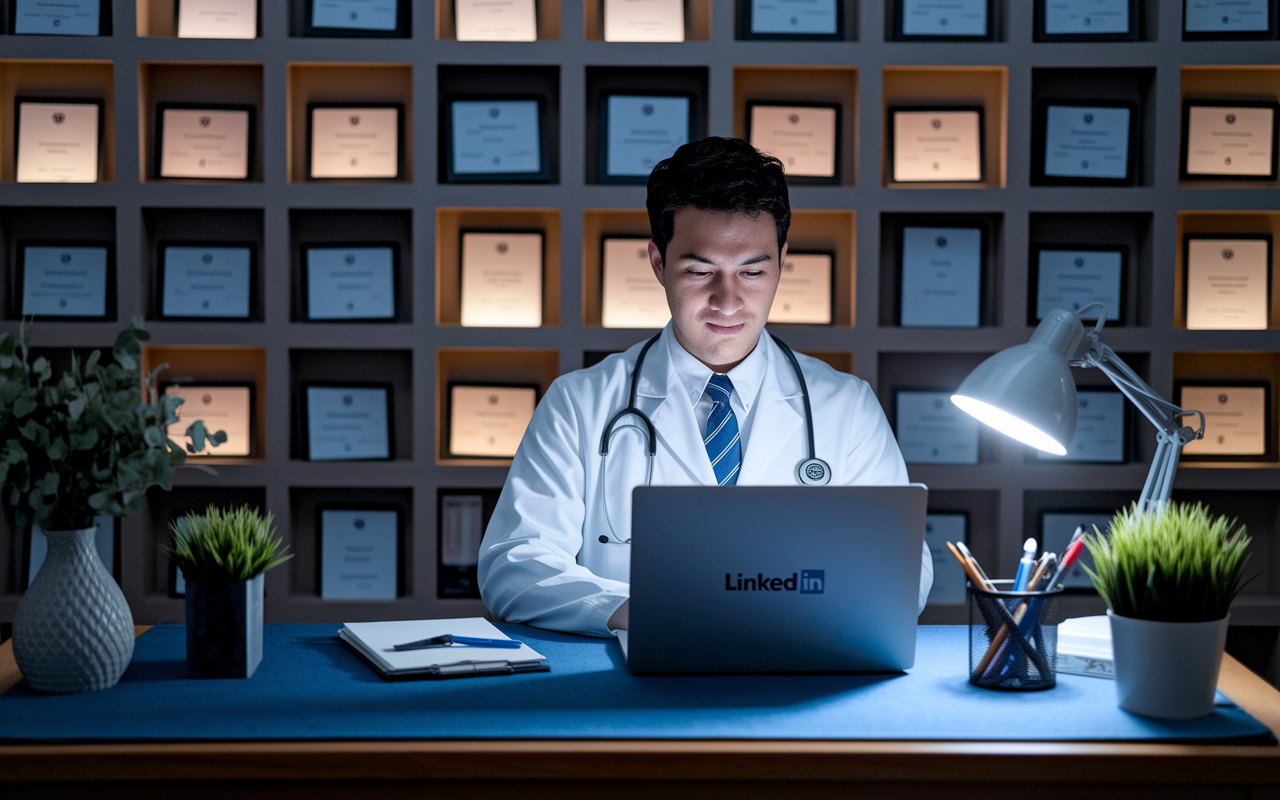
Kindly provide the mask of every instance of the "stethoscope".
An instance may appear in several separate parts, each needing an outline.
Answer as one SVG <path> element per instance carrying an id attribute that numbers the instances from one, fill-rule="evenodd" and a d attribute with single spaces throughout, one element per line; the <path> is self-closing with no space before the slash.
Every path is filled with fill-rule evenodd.
<path id="1" fill-rule="evenodd" d="M 631 539 L 622 540 L 617 537 L 612 525 L 607 503 L 609 494 L 606 481 L 606 465 L 610 441 L 617 423 L 627 415 L 634 415 L 643 423 L 646 442 L 646 458 L 647 462 L 645 485 L 651 485 L 654 459 L 656 455 L 656 431 L 649 417 L 636 406 L 639 379 L 647 353 L 661 336 L 661 331 L 646 342 L 639 353 L 631 378 L 628 405 L 613 416 L 604 429 L 600 444 L 601 464 L 601 484 L 604 514 L 610 533 L 599 537 L 601 544 L 631 544 Z M 805 379 L 799 363 L 791 349 L 780 339 L 773 337 L 773 341 L 777 344 L 789 361 L 799 382 L 804 409 L 807 437 L 808 457 L 797 465 L 796 477 L 799 484 L 809 486 L 821 486 L 830 483 L 831 471 L 827 462 L 816 457 L 813 417 Z"/>

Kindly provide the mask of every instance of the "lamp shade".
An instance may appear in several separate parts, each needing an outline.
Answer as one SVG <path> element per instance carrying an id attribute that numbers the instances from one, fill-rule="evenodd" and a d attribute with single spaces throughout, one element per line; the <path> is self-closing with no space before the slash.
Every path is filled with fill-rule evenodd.
<path id="1" fill-rule="evenodd" d="M 952 396 L 952 401 L 959 407 L 982 422 L 1022 442 L 1054 455 L 1064 455 L 1075 430 L 1077 418 L 1077 393 L 1068 360 L 1084 336 L 1083 326 L 1071 312 L 1057 311 L 1046 317 L 1028 343 L 1008 348 L 988 358 L 969 374 Z"/>

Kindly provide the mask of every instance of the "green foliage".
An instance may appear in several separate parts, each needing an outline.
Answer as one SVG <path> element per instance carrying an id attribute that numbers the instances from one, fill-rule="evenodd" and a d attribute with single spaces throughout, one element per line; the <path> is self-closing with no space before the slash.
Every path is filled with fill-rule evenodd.
<path id="1" fill-rule="evenodd" d="M 98 515 L 125 516 L 143 507 L 145 490 L 154 485 L 169 491 L 174 468 L 185 461 L 183 449 L 167 437 L 168 425 L 177 421 L 176 411 L 183 399 L 158 395 L 155 377 L 165 364 L 144 375 L 141 366 L 141 342 L 150 338 L 140 316 L 133 317 L 132 326 L 121 331 L 106 364 L 97 349 L 82 364 L 73 354 L 71 370 L 55 382 L 47 358 L 30 361 L 31 327 L 25 320 L 16 336 L 10 332 L 0 338 L 0 500 L 12 509 L 18 526 L 34 524 L 45 530 L 72 530 L 92 527 Z M 206 440 L 214 446 L 225 441 L 225 433 L 210 434 L 198 420 L 187 430 L 200 450 Z"/>
<path id="2" fill-rule="evenodd" d="M 173 547 L 162 547 L 163 552 L 181 569 L 186 581 L 246 581 L 288 560 L 293 554 L 283 554 L 281 540 L 276 536 L 271 513 L 264 518 L 257 511 L 246 506 L 224 511 L 210 505 L 204 514 L 191 514 L 171 524 L 174 540 Z"/>
<path id="3" fill-rule="evenodd" d="M 1205 506 L 1169 503 L 1164 512 L 1138 512 L 1136 505 L 1117 513 L 1111 524 L 1109 534 L 1104 536 L 1096 529 L 1086 537 L 1086 545 L 1093 557 L 1094 569 L 1086 568 L 1097 590 L 1115 614 L 1138 619 L 1173 622 L 1197 622 L 1219 620 L 1227 615 L 1230 604 L 1246 583 L 1241 580 L 1251 540 L 1232 518 L 1221 517 L 1211 518 Z"/>

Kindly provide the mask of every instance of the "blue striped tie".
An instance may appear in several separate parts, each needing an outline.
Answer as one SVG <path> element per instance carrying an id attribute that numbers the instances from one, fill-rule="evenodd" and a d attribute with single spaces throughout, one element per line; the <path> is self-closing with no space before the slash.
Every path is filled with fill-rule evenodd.
<path id="1" fill-rule="evenodd" d="M 734 387 L 726 375 L 713 374 L 706 389 L 714 404 L 708 419 L 704 442 L 719 486 L 736 484 L 741 462 L 741 448 L 738 424 L 730 403 Z"/>

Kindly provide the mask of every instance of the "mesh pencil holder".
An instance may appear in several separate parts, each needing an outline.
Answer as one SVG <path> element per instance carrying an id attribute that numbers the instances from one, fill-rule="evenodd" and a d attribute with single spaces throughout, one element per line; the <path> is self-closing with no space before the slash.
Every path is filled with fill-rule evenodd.
<path id="1" fill-rule="evenodd" d="M 1029 691 L 1053 688 L 1056 682 L 1057 628 L 1061 587 L 1049 591 L 1012 592 L 1013 580 L 992 581 L 997 591 L 980 590 L 967 583 L 969 601 L 969 682 L 983 688 L 1014 691 Z"/>

